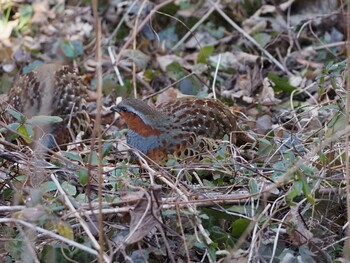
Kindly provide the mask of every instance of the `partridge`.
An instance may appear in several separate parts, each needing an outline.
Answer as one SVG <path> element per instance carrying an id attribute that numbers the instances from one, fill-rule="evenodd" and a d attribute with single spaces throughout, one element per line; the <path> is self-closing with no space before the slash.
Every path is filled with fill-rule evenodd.
<path id="1" fill-rule="evenodd" d="M 58 116 L 62 118 L 63 122 L 43 126 L 38 129 L 51 134 L 56 138 L 56 143 L 52 140 L 46 143 L 48 147 L 54 147 L 53 143 L 60 145 L 71 141 L 72 137 L 67 126 L 70 120 L 70 127 L 75 135 L 81 131 L 88 135 L 90 128 L 90 118 L 86 111 L 85 99 L 87 90 L 86 86 L 82 84 L 81 79 L 76 69 L 68 65 L 56 64 L 43 64 L 26 74 L 21 75 L 15 83 L 9 92 L 8 99 L 9 105 L 29 118 L 40 115 L 53 116 Z M 8 116 L 8 122 L 15 120 Z"/>
<path id="2" fill-rule="evenodd" d="M 235 143 L 244 141 L 249 142 L 246 136 L 238 136 L 238 133 L 243 131 L 237 126 L 236 117 L 230 109 L 222 103 L 216 100 L 190 97 L 185 97 L 169 103 L 161 105 L 157 108 L 152 108 L 144 101 L 133 99 L 124 99 L 118 104 L 112 108 L 113 111 L 118 112 L 127 125 L 129 130 L 127 136 L 127 143 L 141 152 L 157 163 L 163 164 L 168 160 L 169 154 L 180 160 L 190 159 L 195 159 L 203 153 L 217 149 L 218 141 L 222 139 L 225 134 L 231 135 L 231 142 Z M 131 157 L 135 158 L 135 154 Z"/>

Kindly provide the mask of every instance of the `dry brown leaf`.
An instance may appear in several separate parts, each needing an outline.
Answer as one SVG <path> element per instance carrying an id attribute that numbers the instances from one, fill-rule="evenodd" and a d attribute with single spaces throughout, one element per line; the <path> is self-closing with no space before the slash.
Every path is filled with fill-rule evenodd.
<path id="1" fill-rule="evenodd" d="M 174 62 L 178 62 L 180 65 L 184 66 L 185 62 L 185 60 L 180 57 L 179 57 L 175 55 L 166 55 L 164 56 L 159 56 L 157 57 L 157 61 L 162 71 L 166 72 L 166 67 L 172 63 Z"/>
<path id="2" fill-rule="evenodd" d="M 179 97 L 181 96 L 181 92 L 179 90 L 172 87 L 170 88 L 158 95 L 156 103 L 156 106 L 174 101 Z"/>
<path id="3" fill-rule="evenodd" d="M 267 78 L 265 78 L 263 82 L 263 89 L 260 95 L 260 102 L 264 105 L 275 105 L 280 103 L 282 101 L 280 100 L 275 98 L 275 93 L 272 87 L 274 84 Z"/>
<path id="4" fill-rule="evenodd" d="M 149 198 L 148 200 L 146 192 L 137 204 L 136 204 L 135 208 L 131 211 L 130 234 L 126 241 L 127 244 L 131 244 L 139 241 L 143 239 L 155 226 L 159 225 L 159 217 L 160 219 L 159 207 L 158 205 L 161 199 L 160 194 L 161 196 L 161 186 L 154 186 L 151 194 L 149 194 Z"/>
<path id="5" fill-rule="evenodd" d="M 185 44 L 185 47 L 188 49 L 197 49 L 202 46 L 214 46 L 217 42 L 217 40 L 208 33 L 210 32 L 196 32 L 194 36 L 188 40 Z"/>
<path id="6" fill-rule="evenodd" d="M 34 10 L 34 14 L 31 20 L 34 23 L 41 23 L 39 24 L 46 23 L 48 20 L 48 16 L 47 14 L 49 10 L 49 5 L 47 1 L 39 1 L 33 3 L 32 6 Z"/>
<path id="7" fill-rule="evenodd" d="M 309 241 L 313 236 L 313 235 L 307 228 L 298 211 L 298 207 L 296 205 L 295 207 L 291 207 L 291 209 L 286 218 L 286 222 L 292 223 L 293 226 L 289 229 L 288 234 L 291 241 L 295 246 L 299 247 L 303 245 Z"/>

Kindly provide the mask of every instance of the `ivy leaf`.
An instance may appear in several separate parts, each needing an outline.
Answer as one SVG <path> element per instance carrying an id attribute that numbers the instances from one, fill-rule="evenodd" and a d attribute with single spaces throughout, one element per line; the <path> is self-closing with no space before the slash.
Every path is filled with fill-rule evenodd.
<path id="1" fill-rule="evenodd" d="M 231 228 L 232 230 L 231 232 L 234 237 L 238 238 L 242 235 L 249 225 L 251 221 L 245 218 L 240 218 L 236 220 L 231 224 Z"/>
<path id="2" fill-rule="evenodd" d="M 78 176 L 79 176 L 78 180 L 81 185 L 85 186 L 89 183 L 88 182 L 89 177 L 86 169 L 79 169 L 77 172 Z"/>
<path id="3" fill-rule="evenodd" d="M 55 227 L 58 233 L 62 236 L 71 240 L 74 240 L 74 233 L 72 227 L 68 224 L 62 221 L 59 221 L 56 225 Z"/>
<path id="4" fill-rule="evenodd" d="M 63 182 L 62 185 L 62 187 L 69 195 L 74 196 L 78 193 L 77 192 L 76 187 L 72 185 L 67 182 Z"/>
<path id="5" fill-rule="evenodd" d="M 9 114 L 17 120 L 20 121 L 24 119 L 25 117 L 24 115 L 15 110 L 10 107 L 9 106 L 6 110 Z"/>
<path id="6" fill-rule="evenodd" d="M 73 59 L 78 57 L 79 55 L 83 54 L 83 44 L 76 40 L 74 41 L 62 40 L 60 43 L 60 47 L 62 50 L 65 56 L 66 56 Z"/>
<path id="7" fill-rule="evenodd" d="M 135 62 L 137 66 L 143 69 L 144 69 L 147 67 L 149 60 L 150 62 L 150 57 L 141 52 L 137 50 L 125 50 L 123 53 L 123 57 L 129 58 L 131 60 Z"/>
<path id="8" fill-rule="evenodd" d="M 108 143 L 103 144 L 102 151 L 102 156 L 105 157 L 106 157 L 113 148 L 113 144 L 112 142 L 108 142 Z"/>
<path id="9" fill-rule="evenodd" d="M 57 189 L 57 188 L 56 184 L 52 181 L 47 181 L 49 182 L 45 182 L 41 184 L 40 185 L 40 189 L 43 193 L 47 193 L 51 191 L 56 191 Z"/>
<path id="10" fill-rule="evenodd" d="M 49 124 L 62 122 L 63 119 L 57 116 L 50 116 L 41 115 L 37 116 L 34 116 L 26 121 L 28 122 L 26 123 L 36 126 L 47 125 Z"/>
<path id="11" fill-rule="evenodd" d="M 262 33 L 258 33 L 254 35 L 254 39 L 263 47 L 267 45 L 271 39 L 271 38 L 270 34 Z"/>
<path id="12" fill-rule="evenodd" d="M 17 130 L 21 136 L 22 136 L 26 143 L 30 144 L 31 142 L 32 141 L 28 138 L 31 138 L 33 134 L 33 130 L 31 126 L 29 125 L 20 125 Z"/>
<path id="13" fill-rule="evenodd" d="M 286 92 L 291 93 L 297 88 L 289 84 L 288 79 L 289 78 L 284 77 L 280 77 L 275 74 L 270 72 L 269 74 L 268 72 L 268 79 L 270 79 L 275 85 L 273 88 L 275 92 Z"/>
<path id="14" fill-rule="evenodd" d="M 207 58 L 211 56 L 212 55 L 214 50 L 214 46 L 203 46 L 205 47 L 201 48 L 198 54 L 198 58 L 197 62 L 199 63 L 203 63 L 203 64 L 207 63 Z"/>
<path id="15" fill-rule="evenodd" d="M 70 159 L 81 163 L 83 162 L 82 158 L 78 155 L 70 152 L 64 151 L 62 151 L 63 155 Z"/>

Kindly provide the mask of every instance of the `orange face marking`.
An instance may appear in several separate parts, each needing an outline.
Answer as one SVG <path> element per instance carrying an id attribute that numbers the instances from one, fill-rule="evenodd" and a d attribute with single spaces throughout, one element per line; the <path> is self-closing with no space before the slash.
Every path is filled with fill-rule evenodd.
<path id="1" fill-rule="evenodd" d="M 153 135 L 158 136 L 162 133 L 160 131 L 149 126 L 144 123 L 141 119 L 141 118 L 136 115 L 136 114 L 128 112 L 120 112 L 120 114 L 122 118 L 126 123 L 127 124 L 129 129 L 134 131 L 141 135 L 141 136 L 148 137 Z"/>

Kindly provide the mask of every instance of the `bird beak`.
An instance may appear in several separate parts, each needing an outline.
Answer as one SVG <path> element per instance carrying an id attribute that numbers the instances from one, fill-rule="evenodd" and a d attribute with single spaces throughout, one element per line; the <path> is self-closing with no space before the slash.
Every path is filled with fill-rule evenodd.
<path id="1" fill-rule="evenodd" d="M 118 97 L 116 100 L 116 105 L 111 107 L 111 109 L 110 107 L 111 111 L 113 111 L 119 113 L 121 110 L 119 106 L 119 104 L 122 100 L 122 97 Z"/>
<path id="2" fill-rule="evenodd" d="M 118 105 L 113 106 L 111 107 L 111 111 L 116 112 L 120 113 L 118 112 L 120 112 L 120 107 L 119 109 Z"/>

